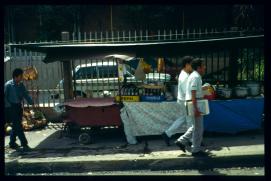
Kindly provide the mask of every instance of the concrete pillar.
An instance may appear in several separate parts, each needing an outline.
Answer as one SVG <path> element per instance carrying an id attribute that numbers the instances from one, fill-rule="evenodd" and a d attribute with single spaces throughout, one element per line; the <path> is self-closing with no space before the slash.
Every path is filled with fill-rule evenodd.
<path id="1" fill-rule="evenodd" d="M 73 94 L 72 79 L 71 70 L 72 72 L 71 67 L 71 61 L 63 61 L 62 64 L 63 66 L 64 80 L 63 86 L 64 90 L 64 99 L 65 101 L 69 99 L 71 99 L 73 98 Z M 62 41 L 69 41 L 69 32 L 62 32 L 61 35 Z"/>

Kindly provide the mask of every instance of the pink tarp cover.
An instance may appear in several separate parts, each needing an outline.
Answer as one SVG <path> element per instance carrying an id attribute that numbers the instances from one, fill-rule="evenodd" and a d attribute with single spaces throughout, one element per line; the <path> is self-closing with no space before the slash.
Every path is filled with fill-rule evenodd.
<path id="1" fill-rule="evenodd" d="M 81 108 L 88 107 L 100 107 L 111 106 L 115 104 L 114 99 L 115 98 L 80 98 L 73 100 L 69 100 L 64 103 L 64 105 L 71 107 L 77 107 Z"/>

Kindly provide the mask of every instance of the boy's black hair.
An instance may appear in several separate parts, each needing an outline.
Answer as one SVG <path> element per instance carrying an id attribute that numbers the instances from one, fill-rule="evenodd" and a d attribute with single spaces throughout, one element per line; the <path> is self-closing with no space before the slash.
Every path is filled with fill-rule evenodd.
<path id="1" fill-rule="evenodd" d="M 193 59 L 193 57 L 191 56 L 184 56 L 182 59 L 182 65 L 181 63 L 182 68 L 185 68 L 186 64 L 191 64 L 191 63 Z"/>
<path id="2" fill-rule="evenodd" d="M 13 78 L 17 77 L 21 75 L 23 75 L 23 70 L 19 68 L 17 68 L 13 70 L 12 76 Z"/>
<path id="3" fill-rule="evenodd" d="M 199 58 L 195 58 L 195 60 L 194 58 L 191 64 L 192 68 L 195 70 L 197 70 L 199 66 L 200 67 L 201 67 L 203 63 L 203 60 Z"/>

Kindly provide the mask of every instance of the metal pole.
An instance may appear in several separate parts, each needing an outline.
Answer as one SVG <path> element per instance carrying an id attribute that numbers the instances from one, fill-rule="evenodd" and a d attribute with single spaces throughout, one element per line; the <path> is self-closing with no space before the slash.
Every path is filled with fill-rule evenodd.
<path id="1" fill-rule="evenodd" d="M 184 10 L 182 13 L 182 29 L 184 29 L 185 28 L 184 23 Z"/>
<path id="2" fill-rule="evenodd" d="M 98 36 L 97 37 L 97 32 L 95 32 L 95 42 L 99 41 L 97 40 Z"/>
<path id="3" fill-rule="evenodd" d="M 110 16 L 111 22 L 110 20 L 111 24 L 111 31 L 113 31 L 113 22 L 112 9 L 112 4 L 110 7 Z"/>

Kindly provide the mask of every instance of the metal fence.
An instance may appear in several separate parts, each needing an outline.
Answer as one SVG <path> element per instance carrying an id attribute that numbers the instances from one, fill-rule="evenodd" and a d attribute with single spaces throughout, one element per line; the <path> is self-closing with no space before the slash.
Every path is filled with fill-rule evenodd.
<path id="1" fill-rule="evenodd" d="M 35 66 L 39 72 L 39 76 L 38 80 L 25 83 L 31 94 L 39 105 L 45 107 L 53 107 L 58 103 L 63 101 L 63 90 L 61 86 L 61 80 L 63 80 L 63 68 L 61 62 L 57 62 L 46 64 L 41 61 L 44 57 L 44 54 L 33 52 L 22 51 L 15 48 L 11 49 L 9 45 L 5 45 L 5 57 L 10 55 L 11 59 L 5 63 L 4 74 L 5 81 L 11 79 L 12 70 L 17 67 L 25 67 L 31 65 Z M 73 89 L 77 96 L 92 97 L 116 96 L 119 90 L 117 75 L 117 64 L 113 60 L 103 59 L 99 65 L 96 60 L 86 59 L 81 59 L 72 61 L 73 79 Z M 260 29 L 252 31 L 243 30 L 219 31 L 215 29 L 209 31 L 200 29 L 197 31 L 193 30 L 179 31 L 158 31 L 156 35 L 151 34 L 148 30 L 144 35 L 143 31 L 133 31 L 133 37 L 131 32 L 113 33 L 97 33 L 82 33 L 78 33 L 76 37 L 74 32 L 71 39 L 75 42 L 112 42 L 110 43 L 123 42 L 154 41 L 195 39 L 214 38 L 220 38 L 232 36 L 242 36 L 245 34 L 258 34 L 263 31 Z M 214 84 L 218 82 L 225 84 L 230 83 L 230 50 L 226 47 L 225 49 L 196 52 L 190 55 L 204 59 L 206 66 L 206 74 L 203 78 L 204 81 Z M 254 48 L 238 48 L 236 57 L 237 59 L 236 67 L 238 74 L 237 78 L 239 82 L 250 80 L 263 82 L 264 73 L 264 55 L 263 48 L 256 47 Z M 166 68 L 164 73 L 158 75 L 157 81 L 151 76 L 147 77 L 147 82 L 158 81 L 166 82 L 167 87 L 178 82 L 174 79 L 179 73 L 181 69 L 181 58 L 187 54 L 182 53 L 177 57 L 164 57 L 166 61 Z M 129 71 L 128 81 L 136 84 L 143 83 L 139 81 L 134 81 L 133 76 L 138 60 L 135 60 L 134 65 L 126 65 L 128 73 Z M 152 64 L 152 74 L 157 72 L 157 56 L 144 60 L 148 63 Z M 169 74 L 171 78 L 168 82 L 162 79 L 165 74 Z"/>
<path id="2" fill-rule="evenodd" d="M 235 27 L 229 28 L 209 28 L 187 29 L 183 29 L 155 30 L 157 31 L 149 30 L 141 30 L 119 31 L 92 32 L 74 32 L 68 35 L 68 39 L 75 43 L 113 43 L 134 42 L 146 42 L 159 41 L 157 42 L 166 41 L 186 40 L 209 39 L 215 38 L 234 37 L 239 37 L 251 35 L 263 34 L 265 30 L 261 27 L 254 27 L 242 29 Z M 60 39 L 56 40 L 51 40 L 36 42 L 27 42 L 30 43 L 60 43 L 64 42 Z M 16 44 L 16 43 L 20 44 L 23 42 L 10 42 Z"/>
<path id="3" fill-rule="evenodd" d="M 228 29 L 224 28 L 225 29 L 218 28 L 204 29 L 200 28 L 196 29 L 189 29 L 161 30 L 154 31 L 148 30 L 136 30 L 132 31 L 102 32 L 83 32 L 72 33 L 70 39 L 74 42 L 81 42 L 102 43 L 111 43 L 134 42 L 144 42 L 159 41 L 157 42 L 166 41 L 186 40 L 207 39 L 213 38 L 234 37 L 252 35 L 263 33 L 264 29 L 259 27 L 255 28 L 239 29 L 236 27 Z"/>

